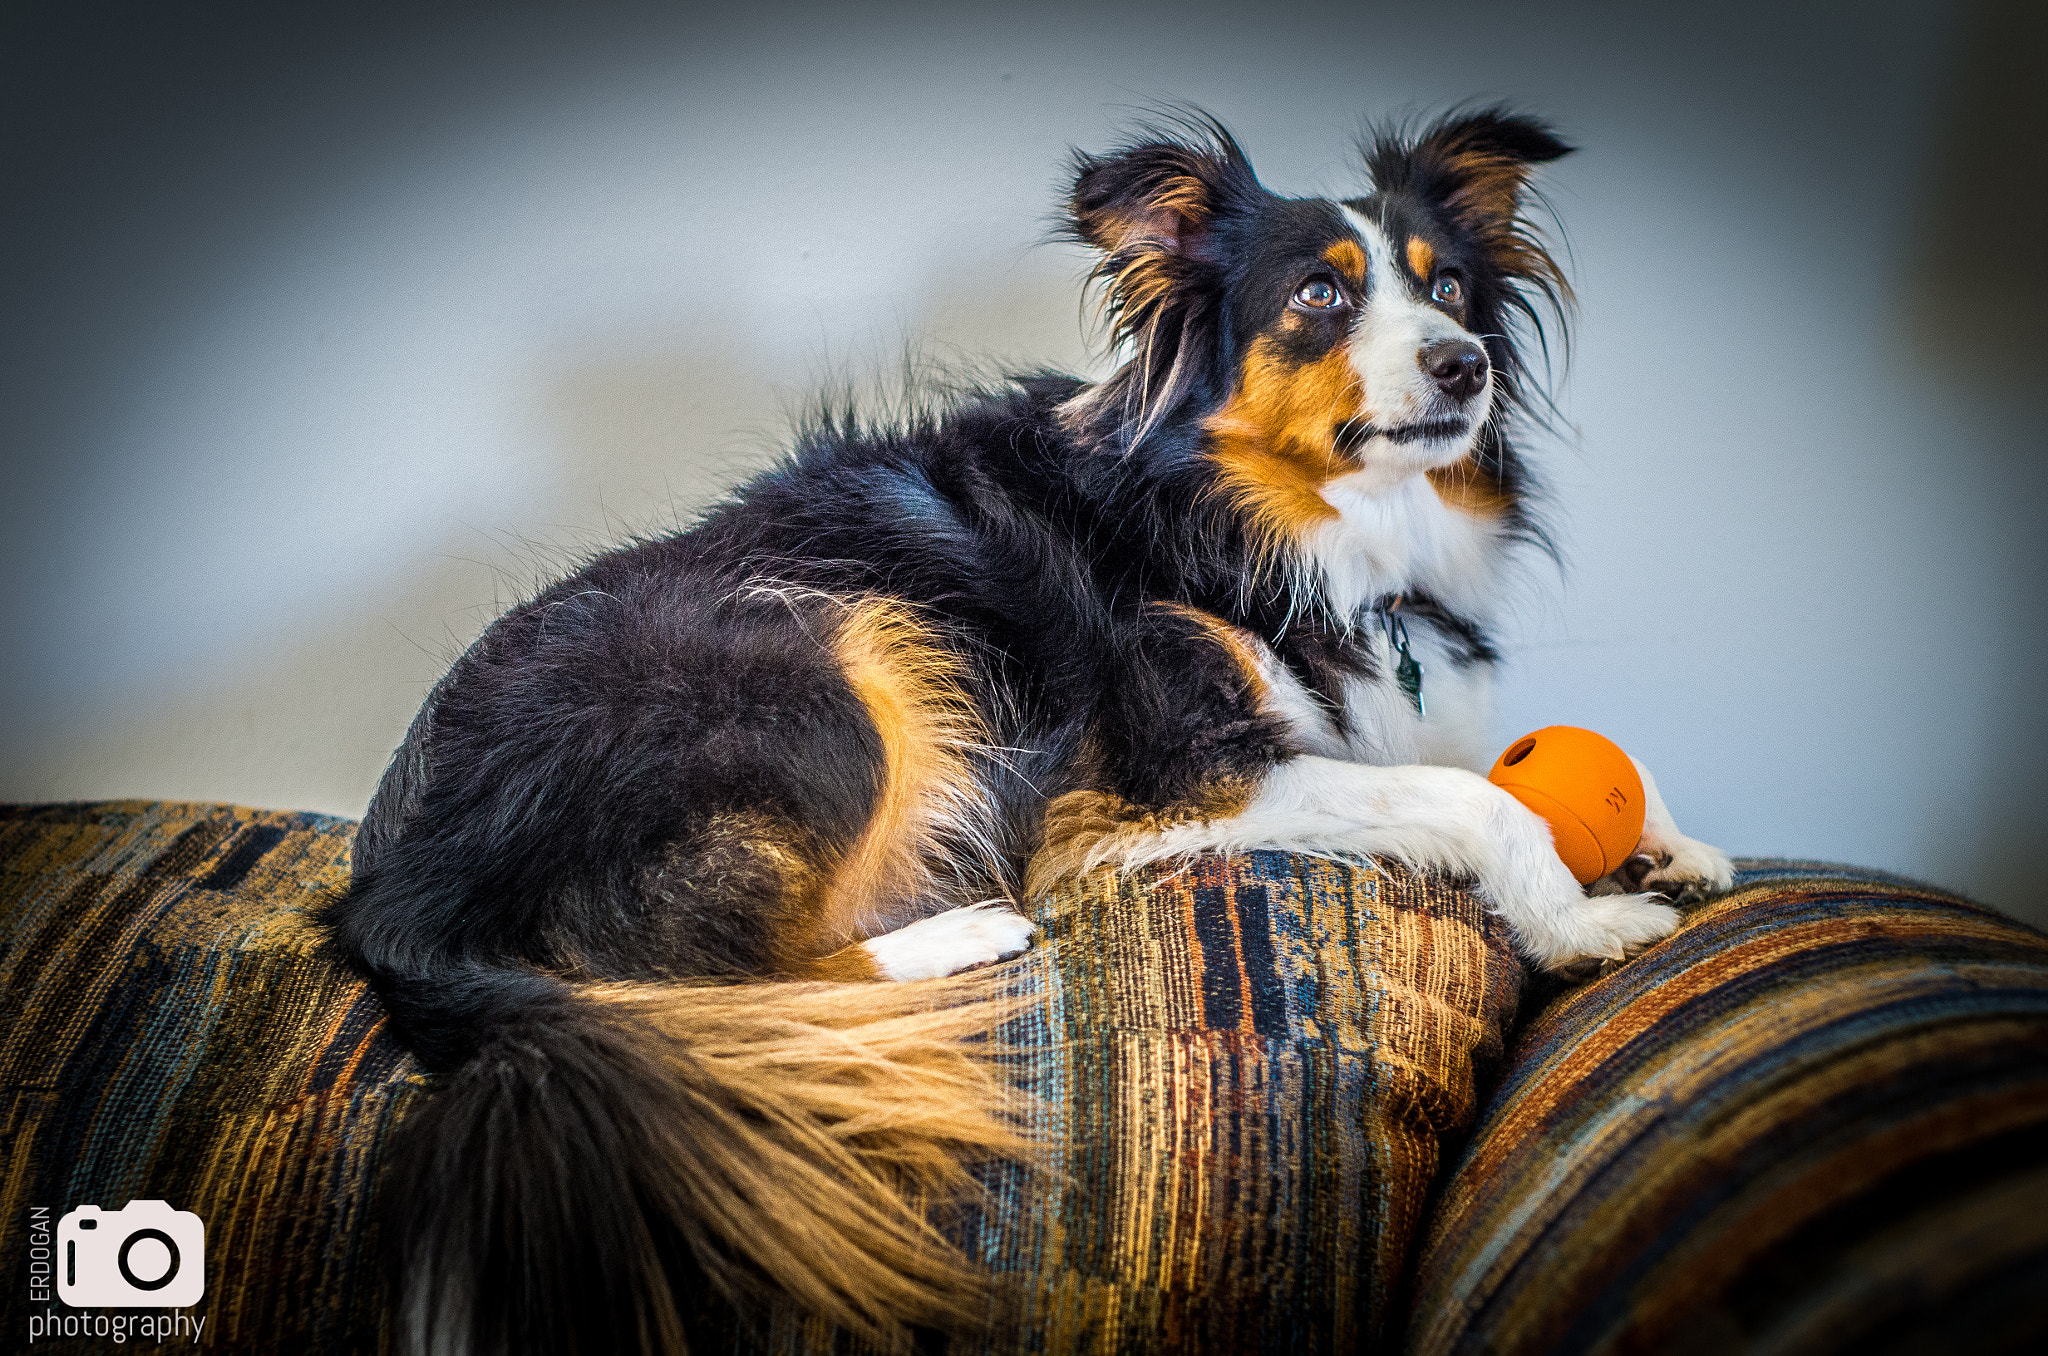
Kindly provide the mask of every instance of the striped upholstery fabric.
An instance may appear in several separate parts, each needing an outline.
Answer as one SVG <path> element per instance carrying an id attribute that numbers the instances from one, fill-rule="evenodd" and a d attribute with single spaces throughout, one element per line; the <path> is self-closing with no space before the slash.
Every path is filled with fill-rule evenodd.
<path id="1" fill-rule="evenodd" d="M 1820 865 L 1746 864 L 1734 892 L 1706 906 L 1671 940 L 1601 981 L 1553 1000 L 1527 1026 L 1475 1135 L 1449 1179 L 1419 1260 L 1410 1353 L 1630 1353 L 2037 1352 L 2048 1350 L 2048 939 L 1998 914 L 1899 879 Z"/>
<path id="2" fill-rule="evenodd" d="M 956 1226 L 960 1242 L 992 1267 L 1017 1313 L 986 1344 L 989 1351 L 1346 1351 L 1371 1349 L 1398 1325 L 1405 1267 L 1438 1163 L 1438 1140 L 1472 1120 L 1476 1073 L 1497 1057 L 1521 980 L 1501 926 L 1464 893 L 1439 883 L 1270 853 L 1075 885 L 1047 902 L 1041 943 L 1003 977 L 1038 1000 L 1010 1032 L 1031 1116 L 1061 1149 L 1051 1175 L 991 1169 L 987 1197 Z M 0 811 L 0 1156 L 7 1166 L 0 1274 L 24 1277 L 27 1211 L 157 1198 L 199 1214 L 208 1226 L 207 1344 L 215 1351 L 368 1352 L 380 1348 L 380 1279 L 368 1219 L 379 1148 L 417 1081 L 363 988 L 317 955 L 306 909 L 345 878 L 351 824 L 330 818 L 209 806 L 125 803 Z M 781 1312 L 749 1332 L 708 1314 L 694 1349 L 790 1353 L 831 1345 L 832 1335 Z M 40 1305 L 9 1283 L 0 1330 L 19 1342 Z"/>
<path id="3" fill-rule="evenodd" d="M 1064 1191 L 999 1190 L 966 1244 L 996 1268 L 1028 1319 L 989 1351 L 1307 1353 L 1375 1350 L 1399 1324 L 1406 1265 L 1439 1164 L 1439 1139 L 1469 1124 L 1476 1111 L 1475 1073 L 1497 1063 L 1522 980 L 1503 925 L 1465 893 L 1440 882 L 1267 851 L 1134 875 L 1120 883 L 1106 871 L 1048 900 L 1043 939 L 1023 964 L 1022 983 L 1044 997 L 1037 1030 L 1021 1034 L 1048 1135 L 1067 1144 Z"/>
<path id="4" fill-rule="evenodd" d="M 214 1351 L 374 1351 L 380 1299 L 372 1233 L 364 1227 L 381 1142 L 410 1091 L 410 1060 L 385 1033 L 381 1008 L 361 985 L 320 958 L 305 912 L 318 893 L 344 883 L 353 824 L 329 817 L 209 806 L 124 802 L 0 811 L 0 1204 L 0 1273 L 8 1277 L 1 1342 L 24 1343 L 31 1315 L 74 1313 L 55 1298 L 32 1305 L 24 1285 L 30 1209 L 47 1207 L 49 1227 L 77 1204 L 117 1210 L 133 1199 L 163 1199 L 206 1223 L 207 1294 L 189 1313 L 207 1318 L 201 1336 Z M 132 1351 L 133 1340 L 87 1346 Z"/>

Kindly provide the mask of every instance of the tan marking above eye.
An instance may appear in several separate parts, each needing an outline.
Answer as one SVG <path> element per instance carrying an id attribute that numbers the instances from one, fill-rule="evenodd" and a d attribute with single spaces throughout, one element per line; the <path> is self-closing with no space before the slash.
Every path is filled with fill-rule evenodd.
<path id="1" fill-rule="evenodd" d="M 1363 282 L 1367 268 L 1367 261 L 1364 251 L 1356 241 L 1346 239 L 1332 244 L 1325 250 L 1322 258 L 1354 282 Z"/>
<path id="2" fill-rule="evenodd" d="M 1406 247 L 1406 258 L 1410 268 L 1418 278 L 1428 280 L 1435 266 L 1436 257 L 1433 246 L 1419 237 L 1410 237 Z"/>

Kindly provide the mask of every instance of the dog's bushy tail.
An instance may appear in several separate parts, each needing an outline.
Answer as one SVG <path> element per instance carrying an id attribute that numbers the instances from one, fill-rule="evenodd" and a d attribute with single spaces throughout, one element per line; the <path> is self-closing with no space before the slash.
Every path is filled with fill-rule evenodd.
<path id="1" fill-rule="evenodd" d="M 439 988 L 488 1020 L 481 1041 L 400 1125 L 383 1187 L 388 1249 L 397 1267 L 403 1349 L 418 1353 L 683 1351 L 685 1323 L 708 1291 L 744 1306 L 778 1291 L 809 1312 L 891 1346 L 910 1324 L 959 1329 L 985 1310 L 981 1275 L 929 1223 L 927 1205 L 972 1187 L 966 1160 L 1027 1151 L 986 1036 L 1011 1008 L 978 974 L 922 984 L 571 984 L 537 972 L 475 970 Z"/>

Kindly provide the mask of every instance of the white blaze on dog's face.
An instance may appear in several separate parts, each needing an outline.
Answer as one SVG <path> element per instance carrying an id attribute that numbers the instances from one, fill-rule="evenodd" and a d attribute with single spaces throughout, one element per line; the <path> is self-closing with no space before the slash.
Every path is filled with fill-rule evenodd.
<path id="1" fill-rule="evenodd" d="M 1287 558 L 1322 575 L 1325 600 L 1342 617 L 1376 597 L 1422 588 L 1454 606 L 1478 606 L 1493 565 L 1509 492 L 1482 454 L 1483 433 L 1504 391 L 1482 333 L 1500 328 L 1497 307 L 1488 310 L 1484 255 L 1413 202 L 1277 200 L 1247 232 L 1230 290 L 1237 358 L 1231 394 L 1203 424 L 1221 490 Z"/>
<path id="2" fill-rule="evenodd" d="M 1379 224 L 1349 206 L 1339 209 L 1356 234 L 1366 259 L 1363 296 L 1352 301 L 1354 315 L 1346 348 L 1349 366 L 1359 382 L 1360 414 L 1340 435 L 1340 442 L 1366 475 L 1353 479 L 1388 488 L 1411 475 L 1455 464 L 1471 450 L 1492 407 L 1493 370 L 1482 341 L 1459 322 L 1469 304 L 1467 281 L 1459 270 L 1440 264 L 1435 248 L 1419 236 L 1410 236 L 1398 246 Z"/>

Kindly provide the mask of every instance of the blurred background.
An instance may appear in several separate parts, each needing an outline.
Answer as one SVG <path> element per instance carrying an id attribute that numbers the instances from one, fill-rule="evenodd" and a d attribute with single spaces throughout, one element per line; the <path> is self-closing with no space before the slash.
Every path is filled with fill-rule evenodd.
<path id="1" fill-rule="evenodd" d="M 1598 727 L 1654 767 L 1684 828 L 1737 853 L 1845 859 L 1923 876 L 2046 922 L 2043 698 L 2048 290 L 2036 236 L 2048 207 L 2048 7 L 2034 2 L 1652 5 L 1620 4 L 943 6 L 426 5 L 10 4 L 1 19 L 0 556 L 0 799 L 202 798 L 357 815 L 430 683 L 501 607 L 593 549 L 680 522 L 775 453 L 789 412 L 822 384 L 893 372 L 907 341 L 934 357 L 1101 370 L 1080 320 L 1080 252 L 1044 242 L 1068 147 L 1103 148 L 1152 100 L 1193 100 L 1231 125 L 1274 190 L 1347 196 L 1361 189 L 1352 144 L 1363 120 L 1503 97 L 1552 118 L 1582 149 L 1543 180 L 1565 228 L 1583 313 L 1557 395 L 1570 426 L 1531 447 L 1553 483 L 1565 568 L 1530 562 L 1509 641 L 1498 741 L 1550 722 Z"/>

